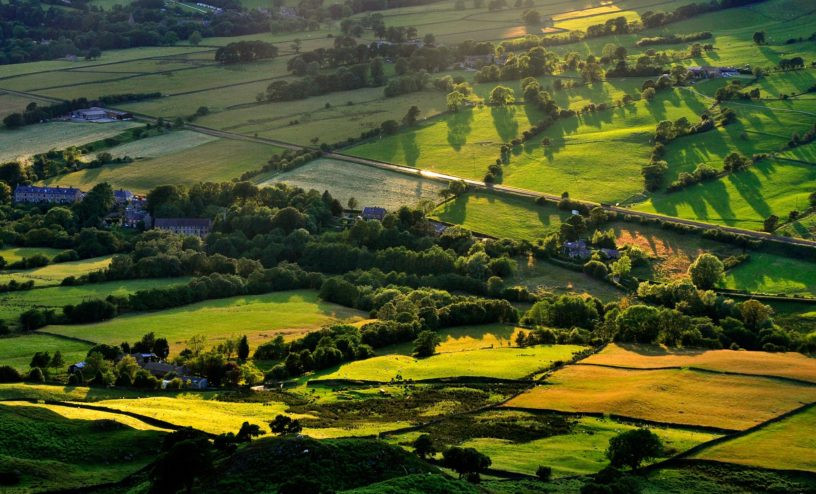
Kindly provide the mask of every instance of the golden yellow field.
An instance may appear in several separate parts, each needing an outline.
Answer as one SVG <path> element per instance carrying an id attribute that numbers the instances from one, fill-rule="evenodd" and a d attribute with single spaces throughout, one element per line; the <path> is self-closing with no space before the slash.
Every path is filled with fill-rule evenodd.
<path id="1" fill-rule="evenodd" d="M 630 370 L 572 364 L 553 374 L 546 385 L 537 387 L 509 401 L 506 406 L 536 409 L 547 409 L 570 412 L 590 412 L 616 414 L 628 417 L 668 423 L 715 427 L 726 429 L 744 429 L 762 422 L 816 399 L 816 387 L 784 382 L 767 378 L 711 374 L 687 370 Z"/>
<path id="2" fill-rule="evenodd" d="M 752 351 L 668 349 L 656 346 L 610 344 L 601 352 L 582 361 L 586 363 L 625 367 L 646 368 L 677 367 L 696 367 L 710 370 L 782 377 L 798 379 L 807 381 L 816 382 L 816 359 L 795 352 L 773 353 Z"/>
<path id="3" fill-rule="evenodd" d="M 816 407 L 810 409 L 781 421 L 767 426 L 748 435 L 715 445 L 698 453 L 694 458 L 716 460 L 774 469 L 792 469 L 816 472 L 816 437 L 813 433 L 816 428 Z"/>
<path id="4" fill-rule="evenodd" d="M 68 419 L 75 420 L 112 420 L 132 428 L 140 430 L 151 430 L 166 431 L 166 429 L 155 427 L 135 418 L 120 414 L 59 405 L 52 405 L 40 403 L 34 403 L 23 401 L 5 401 L 2 405 L 7 406 L 38 407 L 47 409 Z"/>

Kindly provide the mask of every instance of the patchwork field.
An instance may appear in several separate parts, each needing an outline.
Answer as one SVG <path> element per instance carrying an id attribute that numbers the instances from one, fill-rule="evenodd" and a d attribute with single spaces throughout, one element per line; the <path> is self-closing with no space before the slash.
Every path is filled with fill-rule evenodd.
<path id="1" fill-rule="evenodd" d="M 816 440 L 811 432 L 816 428 L 816 408 L 811 408 L 778 422 L 767 425 L 747 435 L 709 447 L 696 454 L 694 458 L 714 460 L 766 468 L 786 470 L 799 470 L 816 472 Z"/>
<path id="2" fill-rule="evenodd" d="M 33 155 L 54 149 L 59 150 L 72 146 L 77 146 L 114 136 L 128 129 L 142 125 L 135 122 L 115 122 L 103 124 L 93 123 L 63 122 L 50 122 L 41 124 L 36 124 L 13 130 L 0 129 L 0 162 L 7 162 L 26 159 Z"/>
<path id="3" fill-rule="evenodd" d="M 546 369 L 554 362 L 568 360 L 575 353 L 584 348 L 576 345 L 540 345 L 535 347 L 516 348 L 504 347 L 443 353 L 422 359 L 418 359 L 404 355 L 388 355 L 375 357 L 342 365 L 337 371 L 319 376 L 324 379 L 351 379 L 381 381 L 388 381 L 399 374 L 405 379 L 417 380 L 450 377 L 487 377 L 511 379 L 520 379 Z"/>
<path id="4" fill-rule="evenodd" d="M 66 366 L 83 360 L 91 346 L 89 344 L 44 334 L 28 334 L 21 336 L 0 338 L 0 364 L 9 365 L 21 372 L 28 372 L 31 359 L 36 352 L 47 352 L 52 356 L 57 351 L 61 352 Z"/>
<path id="5" fill-rule="evenodd" d="M 22 282 L 33 280 L 36 286 L 48 286 L 59 285 L 67 276 L 79 276 L 91 272 L 105 269 L 110 264 L 112 256 L 100 257 L 75 261 L 52 264 L 41 267 L 28 270 L 12 271 L 7 271 L 0 275 L 0 283 L 7 283 L 11 280 Z"/>
<path id="6" fill-rule="evenodd" d="M 537 387 L 509 401 L 506 406 L 535 409 L 548 409 L 567 412 L 589 412 L 613 414 L 667 423 L 706 426 L 727 429 L 745 429 L 816 399 L 816 387 L 792 384 L 768 378 L 719 375 L 685 370 L 629 370 L 572 364 L 549 377 L 547 385 Z"/>
<path id="7" fill-rule="evenodd" d="M 99 298 L 104 298 L 110 295 L 117 296 L 123 296 L 137 291 L 183 284 L 187 283 L 191 278 L 183 277 L 179 278 L 153 279 L 144 279 L 117 281 L 76 286 L 56 286 L 23 291 L 0 293 L 0 318 L 9 323 L 18 318 L 21 313 L 34 307 L 42 307 L 54 309 L 57 313 L 61 312 L 62 307 L 69 304 L 76 304 L 86 299 Z"/>
<path id="8" fill-rule="evenodd" d="M 345 206 L 351 196 L 356 199 L 361 207 L 370 206 L 380 206 L 392 211 L 404 205 L 413 206 L 422 200 L 429 200 L 435 203 L 441 200 L 439 192 L 447 186 L 442 182 L 408 175 L 349 162 L 320 158 L 290 171 L 270 176 L 262 176 L 259 180 L 261 186 L 281 182 L 306 189 L 327 190 Z"/>
<path id="9" fill-rule="evenodd" d="M 724 288 L 743 290 L 754 292 L 791 295 L 799 295 L 816 296 L 816 263 L 802 259 L 789 258 L 767 253 L 751 253 L 749 260 L 728 271 L 722 283 Z"/>
<path id="10" fill-rule="evenodd" d="M 117 345 L 123 341 L 137 341 L 143 335 L 152 331 L 158 336 L 167 338 L 171 348 L 171 354 L 181 351 L 189 338 L 196 335 L 205 335 L 209 345 L 214 345 L 228 337 L 247 334 L 252 350 L 260 343 L 279 334 L 291 339 L 336 321 L 362 317 L 363 313 L 319 300 L 316 292 L 302 290 L 211 300 L 177 308 L 156 312 L 127 314 L 105 322 L 85 325 L 47 326 L 44 332 L 73 337 L 95 342 Z"/>
<path id="11" fill-rule="evenodd" d="M 656 346 L 609 344 L 602 351 L 582 360 L 582 363 L 649 369 L 668 367 L 694 367 L 716 371 L 792 378 L 816 383 L 816 359 L 795 352 L 781 353 L 773 353 L 754 351 L 671 349 Z"/>
<path id="12" fill-rule="evenodd" d="M 274 154 L 279 153 L 281 149 L 271 145 L 235 140 L 219 139 L 186 149 L 131 163 L 106 165 L 98 168 L 87 169 L 53 178 L 44 182 L 49 185 L 70 185 L 86 190 L 101 182 L 108 182 L 115 188 L 126 188 L 135 192 L 144 193 L 159 185 L 172 184 L 193 184 L 202 181 L 228 181 L 239 176 L 244 172 L 261 168 Z M 202 138 L 195 137 L 197 143 Z"/>

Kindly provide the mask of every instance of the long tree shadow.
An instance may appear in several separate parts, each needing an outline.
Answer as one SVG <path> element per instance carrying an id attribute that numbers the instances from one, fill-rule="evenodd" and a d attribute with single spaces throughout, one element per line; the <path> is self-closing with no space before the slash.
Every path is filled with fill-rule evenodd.
<path id="1" fill-rule="evenodd" d="M 459 151 L 467 142 L 467 138 L 471 131 L 471 123 L 473 119 L 473 109 L 464 109 L 450 115 L 445 121 L 448 127 L 447 140 L 450 145 L 454 150 Z"/>
<path id="2" fill-rule="evenodd" d="M 416 166 L 418 162 L 421 152 L 416 140 L 416 132 L 409 132 L 402 135 L 401 142 L 405 163 L 410 166 Z"/>
<path id="3" fill-rule="evenodd" d="M 518 123 L 515 117 L 516 106 L 504 106 L 500 107 L 490 107 L 491 115 L 493 119 L 494 126 L 499 136 L 503 142 L 507 142 L 518 136 Z"/>

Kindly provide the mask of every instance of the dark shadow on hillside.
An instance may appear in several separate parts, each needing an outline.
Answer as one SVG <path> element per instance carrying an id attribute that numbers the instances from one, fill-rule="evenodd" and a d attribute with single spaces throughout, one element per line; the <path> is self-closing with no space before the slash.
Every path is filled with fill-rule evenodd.
<path id="1" fill-rule="evenodd" d="M 711 350 L 709 349 L 699 349 L 677 348 L 667 348 L 657 345 L 632 344 L 622 343 L 617 343 L 617 345 L 628 351 L 630 351 L 639 355 L 659 357 L 659 356 L 680 355 L 685 355 L 694 356 L 702 354 Z"/>
<path id="2" fill-rule="evenodd" d="M 467 138 L 471 131 L 471 122 L 473 118 L 473 109 L 463 109 L 448 116 L 445 120 L 448 127 L 447 141 L 455 151 L 459 151 L 467 142 Z"/>

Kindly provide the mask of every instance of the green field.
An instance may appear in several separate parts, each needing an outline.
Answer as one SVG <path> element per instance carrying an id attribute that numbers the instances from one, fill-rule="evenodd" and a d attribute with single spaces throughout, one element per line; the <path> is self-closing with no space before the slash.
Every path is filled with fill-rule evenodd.
<path id="1" fill-rule="evenodd" d="M 764 253 L 751 253 L 749 260 L 728 271 L 722 283 L 723 288 L 775 294 L 816 296 L 816 263 L 802 259 L 797 259 Z"/>
<path id="2" fill-rule="evenodd" d="M 67 122 L 51 122 L 47 123 L 31 125 L 15 130 L 0 130 L 0 162 L 7 162 L 22 159 L 26 159 L 35 154 L 42 153 L 53 149 L 60 150 L 72 146 L 77 146 L 114 136 L 127 129 L 139 126 L 137 122 L 88 123 Z"/>
<path id="3" fill-rule="evenodd" d="M 95 342 L 117 345 L 123 341 L 136 341 L 143 335 L 152 331 L 159 337 L 167 338 L 173 354 L 181 351 L 189 338 L 198 334 L 206 336 L 209 345 L 214 345 L 228 337 L 247 334 L 253 349 L 260 343 L 281 334 L 289 340 L 333 322 L 363 316 L 361 312 L 319 300 L 316 292 L 301 290 L 212 300 L 157 312 L 127 314 L 105 322 L 85 325 L 47 326 L 44 331 Z"/>
<path id="4" fill-rule="evenodd" d="M 583 417 L 578 419 L 570 433 L 519 443 L 503 439 L 489 438 L 481 438 L 471 439 L 462 443 L 461 447 L 472 447 L 491 457 L 493 468 L 530 475 L 534 475 L 539 465 L 552 467 L 554 477 L 593 474 L 609 464 L 605 454 L 610 438 L 637 427 L 603 418 Z M 667 451 L 672 454 L 686 450 L 698 444 L 714 439 L 719 436 L 709 433 L 667 428 L 651 428 L 660 437 Z"/>
<path id="5" fill-rule="evenodd" d="M 60 313 L 63 306 L 70 304 L 76 304 L 87 299 L 105 298 L 110 295 L 117 296 L 124 296 L 137 291 L 178 285 L 187 283 L 190 279 L 185 276 L 180 278 L 150 279 L 140 279 L 88 284 L 77 286 L 57 286 L 21 291 L 0 293 L 0 318 L 10 322 L 17 319 L 21 313 L 34 307 L 42 307 L 51 308 Z"/>
<path id="6" fill-rule="evenodd" d="M 349 198 L 354 197 L 361 207 L 370 206 L 380 206 L 392 211 L 404 205 L 413 206 L 422 200 L 429 200 L 435 203 L 441 200 L 439 192 L 446 187 L 445 183 L 438 181 L 343 161 L 320 158 L 290 171 L 278 174 L 262 176 L 258 179 L 261 185 L 269 185 L 280 182 L 306 189 L 327 190 L 345 206 Z"/>
<path id="7" fill-rule="evenodd" d="M 147 192 L 156 186 L 168 184 L 183 184 L 190 185 L 203 181 L 228 181 L 239 176 L 244 172 L 259 169 L 275 154 L 279 153 L 281 149 L 270 145 L 236 140 L 218 139 L 191 148 L 125 164 L 111 164 L 97 168 L 87 169 L 53 178 L 44 182 L 50 185 L 69 185 L 84 189 L 90 189 L 97 183 L 108 182 L 115 188 L 126 188 L 135 192 Z"/>
<path id="8" fill-rule="evenodd" d="M 576 345 L 541 345 L 532 347 L 518 348 L 505 347 L 442 353 L 421 360 L 405 355 L 385 355 L 342 365 L 338 370 L 319 376 L 324 379 L 352 379 L 378 381 L 388 381 L 400 374 L 403 378 L 417 380 L 450 377 L 488 377 L 512 379 L 520 379 L 546 369 L 554 362 L 568 360 L 575 353 L 584 348 Z"/>
<path id="9" fill-rule="evenodd" d="M 29 103 L 34 102 L 42 104 L 42 100 L 37 98 L 20 96 L 12 93 L 4 92 L 0 91 L 0 119 L 12 113 L 24 111 Z"/>
<path id="10" fill-rule="evenodd" d="M 706 448 L 693 457 L 696 458 L 723 461 L 765 468 L 816 472 L 816 440 L 810 432 L 816 428 L 816 409 L 812 408 L 775 423 L 763 427 L 747 435 Z"/>
<path id="11" fill-rule="evenodd" d="M 63 250 L 58 249 L 35 247 L 9 247 L 0 249 L 0 255 L 6 262 L 10 264 L 35 255 L 43 255 L 51 259 Z"/>
<path id="12" fill-rule="evenodd" d="M 7 271 L 0 275 L 0 283 L 7 283 L 13 279 L 19 282 L 34 281 L 35 286 L 48 286 L 59 285 L 67 276 L 80 276 L 91 272 L 105 269 L 111 262 L 112 256 L 105 256 L 94 258 L 81 260 L 47 265 L 43 267 L 28 270 L 12 271 Z"/>
<path id="13" fill-rule="evenodd" d="M 103 150 L 115 158 L 127 156 L 134 159 L 144 159 L 155 158 L 184 151 L 219 139 L 215 137 L 201 133 L 185 130 L 181 130 L 134 141 Z"/>
<path id="14" fill-rule="evenodd" d="M 66 366 L 83 360 L 91 346 L 85 343 L 43 334 L 28 334 L 23 336 L 0 338 L 0 365 L 10 365 L 22 373 L 28 371 L 32 356 L 37 352 L 47 352 L 52 355 L 57 351 L 61 352 Z"/>
<path id="15" fill-rule="evenodd" d="M 3 454 L 0 458 L 0 467 L 4 470 L 18 470 L 21 475 L 21 483 L 12 487 L 4 486 L 3 493 L 14 494 L 72 488 L 117 481 L 143 467 L 155 458 L 156 449 L 160 448 L 163 432 L 136 430 L 124 425 L 107 426 L 91 420 L 69 420 L 52 411 L 38 407 L 0 405 L 0 450 Z"/>

